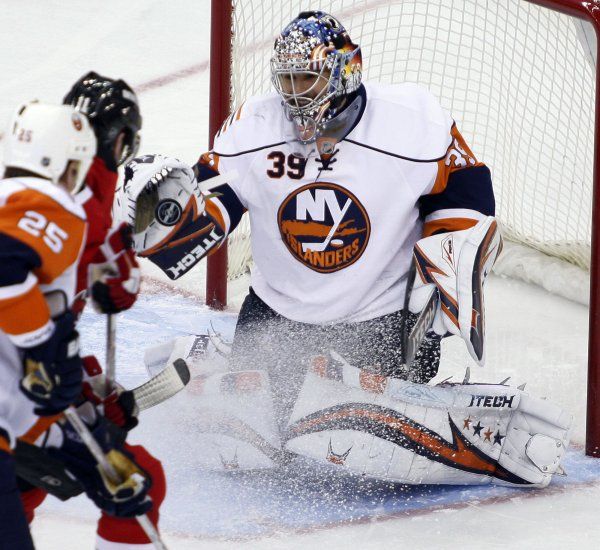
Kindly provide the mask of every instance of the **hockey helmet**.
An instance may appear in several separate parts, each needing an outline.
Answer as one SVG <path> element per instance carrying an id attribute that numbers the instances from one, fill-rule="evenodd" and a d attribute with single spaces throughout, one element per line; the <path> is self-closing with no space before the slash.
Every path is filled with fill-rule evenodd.
<path id="1" fill-rule="evenodd" d="M 108 78 L 91 71 L 79 79 L 64 98 L 62 103 L 72 105 L 87 115 L 95 131 L 100 148 L 112 147 L 118 135 L 123 131 L 125 136 L 124 148 L 117 165 L 123 164 L 129 161 L 136 155 L 139 148 L 142 119 L 136 94 L 125 81 Z"/>
<path id="2" fill-rule="evenodd" d="M 69 161 L 77 161 L 79 165 L 75 187 L 70 192 L 75 195 L 82 187 L 96 151 L 96 138 L 87 118 L 71 106 L 46 104 L 34 101 L 20 106 L 13 115 L 4 142 L 4 156 L 3 160 L 5 167 L 17 168 L 28 171 L 48 179 L 57 185 L 65 170 Z"/>
<path id="3" fill-rule="evenodd" d="M 321 11 L 301 12 L 282 32 L 275 41 L 274 52 L 271 62 L 272 83 L 282 98 L 289 117 L 296 123 L 300 139 L 305 142 L 313 141 L 328 122 L 338 114 L 344 106 L 344 98 L 359 88 L 362 74 L 362 60 L 360 47 L 352 42 L 345 28 L 332 16 Z"/>

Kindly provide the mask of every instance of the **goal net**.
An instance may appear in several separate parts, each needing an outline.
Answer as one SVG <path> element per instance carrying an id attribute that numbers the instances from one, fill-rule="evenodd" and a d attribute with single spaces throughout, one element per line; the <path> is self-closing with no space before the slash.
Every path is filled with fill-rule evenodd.
<path id="1" fill-rule="evenodd" d="M 491 167 L 497 203 L 497 213 L 506 238 L 589 271 L 594 127 L 595 64 L 591 52 L 596 50 L 580 21 L 523 0 L 323 0 L 318 7 L 338 17 L 363 51 L 364 79 L 388 83 L 416 82 L 428 88 L 451 114 L 477 157 Z M 231 106 L 240 105 L 246 97 L 271 91 L 269 61 L 275 35 L 302 10 L 314 9 L 315 3 L 302 0 L 234 0 L 233 7 Z M 244 220 L 229 241 L 228 278 L 234 278 L 248 270 L 251 260 L 248 220 Z M 586 291 L 576 290 L 586 301 Z M 510 262 L 503 262 L 504 269 L 510 269 Z"/>

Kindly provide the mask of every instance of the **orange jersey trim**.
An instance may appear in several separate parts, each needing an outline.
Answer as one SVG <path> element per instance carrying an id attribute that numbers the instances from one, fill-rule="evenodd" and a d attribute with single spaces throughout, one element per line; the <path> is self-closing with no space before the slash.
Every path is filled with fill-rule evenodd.
<path id="1" fill-rule="evenodd" d="M 423 237 L 428 237 L 438 232 L 448 232 L 468 229 L 474 226 L 478 223 L 478 219 L 464 218 L 446 218 L 425 222 L 423 229 Z"/>
<path id="2" fill-rule="evenodd" d="M 34 444 L 36 440 L 40 437 L 40 435 L 49 429 L 52 424 L 53 424 L 63 416 L 63 413 L 61 413 L 51 416 L 43 417 L 39 417 L 35 424 L 23 435 L 17 438 L 22 441 L 30 444 Z"/>
<path id="3" fill-rule="evenodd" d="M 479 162 L 454 124 L 451 130 L 452 140 L 446 152 L 445 157 L 437 162 L 438 168 L 436 179 L 430 194 L 437 194 L 443 192 L 447 185 L 449 177 L 453 172 L 477 166 L 481 166 L 484 164 Z"/>
<path id="4" fill-rule="evenodd" d="M 2 435 L 0 435 L 0 451 L 4 451 L 8 454 L 12 454 L 12 450 L 11 450 L 9 441 Z"/>
<path id="5" fill-rule="evenodd" d="M 27 292 L 15 297 L 0 300 L 0 330 L 10 335 L 18 335 L 35 331 L 43 327 L 50 319 L 50 312 L 46 301 L 37 284 Z"/>

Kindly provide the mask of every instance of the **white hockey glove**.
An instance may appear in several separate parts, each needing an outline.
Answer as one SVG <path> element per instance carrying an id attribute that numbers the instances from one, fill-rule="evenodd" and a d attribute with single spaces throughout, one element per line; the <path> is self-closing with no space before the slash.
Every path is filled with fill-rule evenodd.
<path id="1" fill-rule="evenodd" d="M 433 331 L 442 336 L 449 334 L 460 335 L 465 342 L 469 353 L 478 364 L 483 365 L 485 360 L 485 328 L 483 292 L 483 284 L 502 248 L 502 241 L 496 220 L 492 217 L 487 217 L 472 228 L 465 230 L 433 235 L 419 240 L 415 246 L 413 260 L 416 264 L 417 275 L 409 298 L 409 310 L 413 313 L 418 313 L 424 308 L 434 288 L 439 292 L 439 300 L 432 326 Z"/>

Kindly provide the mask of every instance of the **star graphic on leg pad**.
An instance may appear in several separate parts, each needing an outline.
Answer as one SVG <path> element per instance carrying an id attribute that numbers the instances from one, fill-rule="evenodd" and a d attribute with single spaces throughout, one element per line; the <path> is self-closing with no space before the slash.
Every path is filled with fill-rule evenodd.
<path id="1" fill-rule="evenodd" d="M 469 416 L 467 419 L 464 419 L 464 424 L 463 429 L 464 429 L 468 430 L 472 421 Z"/>
<path id="2" fill-rule="evenodd" d="M 501 436 L 499 430 L 494 436 L 494 444 L 498 443 L 496 444 L 502 445 L 502 438 L 503 440 L 506 436 Z"/>
<path id="3" fill-rule="evenodd" d="M 484 440 L 486 441 L 490 441 L 491 443 L 491 437 L 493 434 L 493 432 L 488 428 L 486 432 L 484 432 Z"/>
<path id="4" fill-rule="evenodd" d="M 477 424 L 473 426 L 473 429 L 474 435 L 481 437 L 481 432 L 484 426 L 483 425 L 482 426 L 480 421 L 479 420 Z"/>

